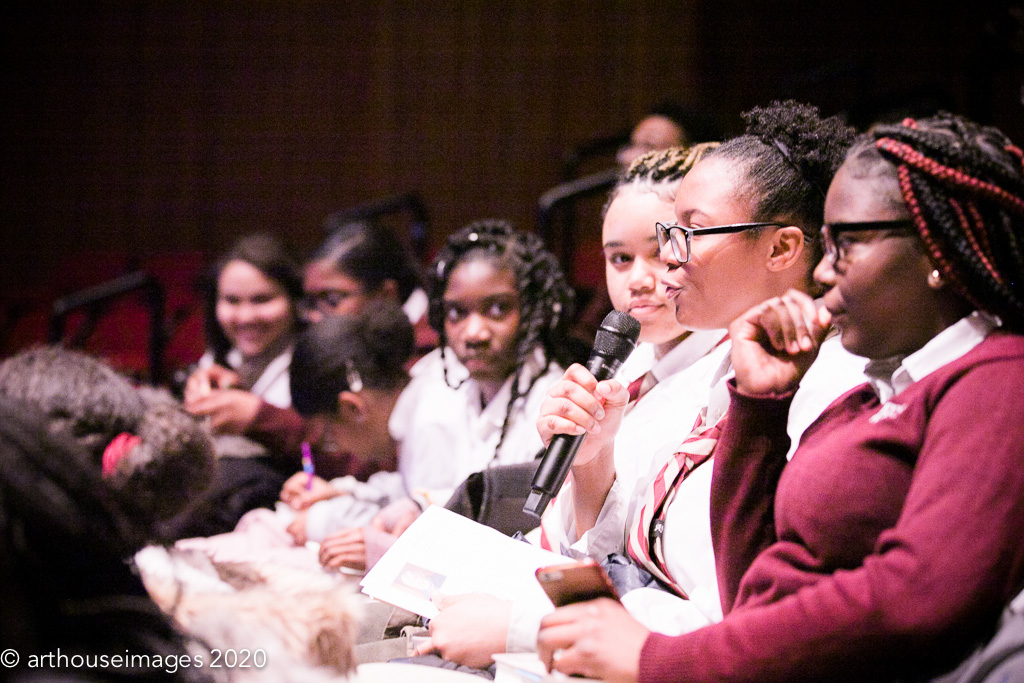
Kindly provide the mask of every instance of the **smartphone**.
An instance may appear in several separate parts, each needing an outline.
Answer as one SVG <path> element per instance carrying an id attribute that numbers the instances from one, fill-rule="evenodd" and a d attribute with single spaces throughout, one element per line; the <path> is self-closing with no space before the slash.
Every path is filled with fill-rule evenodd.
<path id="1" fill-rule="evenodd" d="M 619 600 L 619 596 L 607 572 L 595 561 L 591 559 L 583 561 L 542 567 L 536 570 L 536 576 L 542 587 L 556 607 L 603 597 Z"/>

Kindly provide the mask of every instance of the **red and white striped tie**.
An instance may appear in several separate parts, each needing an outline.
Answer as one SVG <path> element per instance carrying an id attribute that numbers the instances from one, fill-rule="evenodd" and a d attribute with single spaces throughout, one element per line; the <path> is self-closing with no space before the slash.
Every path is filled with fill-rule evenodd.
<path id="1" fill-rule="evenodd" d="M 630 532 L 627 544 L 627 550 L 630 557 L 683 597 L 687 594 L 672 578 L 665 563 L 662 542 L 665 512 L 680 484 L 699 466 L 711 458 L 725 420 L 724 416 L 712 425 L 705 424 L 706 407 L 698 417 L 693 429 L 656 477 L 648 489 L 646 498 L 636 523 Z"/>

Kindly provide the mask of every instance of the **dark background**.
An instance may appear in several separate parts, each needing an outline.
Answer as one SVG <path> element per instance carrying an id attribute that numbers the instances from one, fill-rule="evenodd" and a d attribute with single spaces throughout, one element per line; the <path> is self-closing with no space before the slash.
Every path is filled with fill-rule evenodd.
<path id="1" fill-rule="evenodd" d="M 187 281 L 201 262 L 247 231 L 278 232 L 302 259 L 323 235 L 323 219 L 333 211 L 409 191 L 420 195 L 430 217 L 424 261 L 449 232 L 479 217 L 506 217 L 523 229 L 536 229 L 538 196 L 563 178 L 564 157 L 578 144 L 628 131 L 650 105 L 668 96 L 703 110 L 729 134 L 741 131 L 740 111 L 778 98 L 797 97 L 861 126 L 900 109 L 923 114 L 939 105 L 999 127 L 1024 144 L 1024 14 L 1019 3 L 960 2 L 690 1 L 398 2 L 162 2 L 11 5 L 2 11 L 0 218 L 5 236 L 0 254 L 0 288 L 4 305 L 0 344 L 5 352 L 32 338 L 31 312 L 74 288 L 94 284 L 138 264 Z M 586 261 L 599 227 L 589 218 L 577 226 Z M 584 288 L 602 271 L 587 266 L 572 276 Z M 191 312 L 170 305 L 177 324 Z"/>

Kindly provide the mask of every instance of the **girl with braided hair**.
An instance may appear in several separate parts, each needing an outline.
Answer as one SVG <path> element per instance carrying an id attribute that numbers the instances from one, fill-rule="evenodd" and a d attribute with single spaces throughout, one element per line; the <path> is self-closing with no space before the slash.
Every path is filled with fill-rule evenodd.
<path id="1" fill-rule="evenodd" d="M 660 260 L 654 222 L 671 220 L 676 191 L 682 179 L 698 160 L 715 149 L 719 143 L 702 143 L 689 148 L 678 147 L 642 154 L 623 172 L 609 195 L 603 211 L 602 246 L 608 296 L 616 310 L 627 312 L 640 322 L 639 343 L 617 372 L 618 379 L 636 393 L 616 439 L 629 446 L 617 450 L 616 475 L 631 482 L 648 471 L 655 448 L 667 442 L 683 438 L 688 427 L 671 418 L 687 401 L 697 407 L 707 402 L 707 388 L 718 361 L 702 363 L 707 377 L 699 382 L 688 369 L 711 353 L 721 353 L 719 346 L 725 335 L 725 329 L 692 332 L 680 325 L 661 281 L 668 267 Z M 430 621 L 432 639 L 418 649 L 424 653 L 435 650 L 448 660 L 465 666 L 488 667 L 493 653 L 534 649 L 538 620 L 552 608 L 545 599 L 535 605 L 526 600 L 511 604 L 483 594 L 445 596 L 439 614 Z M 547 549 L 575 555 L 586 543 L 573 547 L 562 529 L 562 518 L 572 510 L 563 510 L 563 501 L 572 500 L 570 480 L 542 518 L 543 531 L 532 531 L 527 538 Z M 522 484 L 528 492 L 535 466 Z M 681 390 L 676 381 L 693 386 L 694 391 Z"/>
<path id="2" fill-rule="evenodd" d="M 730 418 L 718 444 L 712 494 L 713 531 L 725 620 L 678 638 L 646 633 L 609 603 L 591 604 L 636 650 L 599 652 L 600 638 L 581 639 L 581 621 L 565 611 L 541 633 L 541 649 L 548 659 L 564 647 L 554 667 L 616 680 L 668 681 L 925 680 L 950 669 L 992 634 L 1001 611 L 1024 586 L 1024 429 L 1018 409 L 1024 400 L 1024 309 L 1022 303 L 1024 216 L 1024 154 L 1000 132 L 947 113 L 930 118 L 876 127 L 854 146 L 829 187 L 821 233 L 825 254 L 814 273 L 826 288 L 822 307 L 796 290 L 749 309 L 730 328 L 735 379 L 730 385 Z M 836 324 L 844 347 L 868 358 L 868 383 L 855 387 L 830 406 L 804 434 L 790 463 L 785 425 L 794 390 L 818 352 L 830 324 Z"/>
<path id="3" fill-rule="evenodd" d="M 569 358 L 564 343 L 573 313 L 573 294 L 558 263 L 536 235 L 516 231 L 504 220 L 481 220 L 468 225 L 450 236 L 435 258 L 429 285 L 429 320 L 440 337 L 440 346 L 411 368 L 412 381 L 400 397 L 389 420 L 390 431 L 399 445 L 398 466 L 408 495 L 388 504 L 372 522 L 371 529 L 387 533 L 391 542 L 431 503 L 445 504 L 455 487 L 472 473 L 491 467 L 533 460 L 543 447 L 534 427 L 540 401 Z M 327 537 L 321 544 L 320 560 L 329 567 L 364 565 L 366 531 L 349 527 Z"/>

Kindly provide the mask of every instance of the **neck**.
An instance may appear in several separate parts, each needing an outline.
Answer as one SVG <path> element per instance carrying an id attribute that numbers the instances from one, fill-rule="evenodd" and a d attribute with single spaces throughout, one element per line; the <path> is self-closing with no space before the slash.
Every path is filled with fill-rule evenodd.
<path id="1" fill-rule="evenodd" d="M 665 342 L 654 344 L 654 354 L 655 360 L 660 360 L 688 337 L 692 332 L 688 331 L 675 338 Z"/>
<path id="2" fill-rule="evenodd" d="M 481 408 L 486 407 L 503 386 L 506 380 L 490 380 L 486 381 L 479 381 L 477 382 L 481 397 Z"/>
<path id="3" fill-rule="evenodd" d="M 377 462 L 384 462 L 397 456 L 397 446 L 388 429 L 388 419 L 405 385 L 392 390 L 384 390 L 364 389 L 361 393 L 366 399 L 365 407 L 366 413 L 362 422 L 357 422 L 346 426 L 345 433 L 351 436 L 351 444 L 344 444 L 345 450 L 357 453 L 364 453 L 367 459 Z"/>

